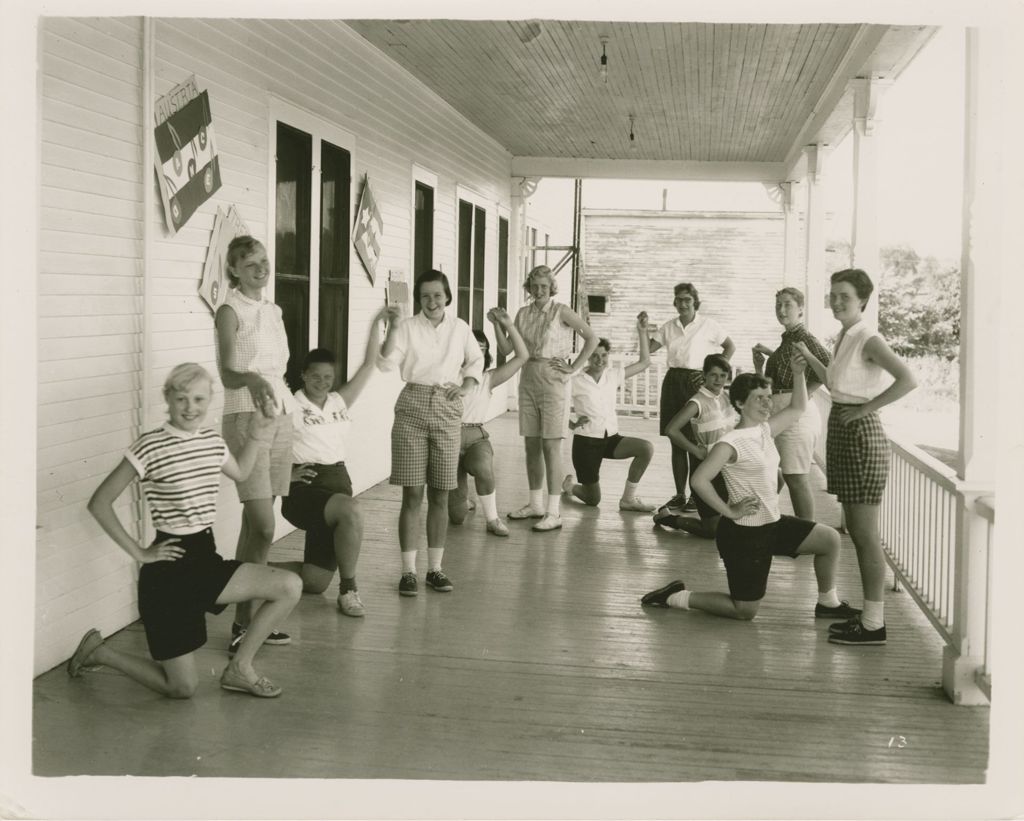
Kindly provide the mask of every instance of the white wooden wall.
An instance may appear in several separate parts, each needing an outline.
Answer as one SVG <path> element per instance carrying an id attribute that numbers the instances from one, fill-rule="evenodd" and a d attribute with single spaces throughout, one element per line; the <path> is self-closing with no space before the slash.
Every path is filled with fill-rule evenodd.
<path id="1" fill-rule="evenodd" d="M 496 304 L 498 206 L 509 208 L 511 155 L 342 23 L 323 21 L 154 20 L 156 96 L 195 73 L 199 88 L 208 90 L 224 185 L 173 238 L 166 234 L 158 195 L 152 213 L 143 215 L 143 185 L 155 185 L 152 171 L 142 169 L 142 22 L 137 19 L 45 19 L 42 37 L 42 197 L 39 287 L 39 433 L 36 673 L 66 659 L 84 628 L 118 629 L 135 618 L 135 567 L 90 519 L 84 504 L 142 427 L 153 427 L 164 419 L 160 389 L 167 372 L 180 361 L 198 361 L 215 373 L 213 317 L 196 293 L 217 207 L 234 203 L 256 237 L 267 237 L 273 171 L 269 164 L 269 98 L 276 96 L 356 135 L 351 178 L 357 192 L 367 172 L 386 228 L 375 288 L 353 254 L 350 296 L 350 371 L 361 362 L 370 318 L 383 303 L 388 270 L 409 272 L 412 220 L 410 195 L 413 163 L 436 174 L 434 264 L 456 279 L 456 185 L 462 185 L 487 202 L 487 301 Z M 349 464 L 358 492 L 385 478 L 390 470 L 388 440 L 398 378 L 379 374 L 356 406 Z M 223 483 L 216 534 L 221 553 L 233 555 L 240 510 L 232 485 Z M 126 493 L 118 511 L 131 530 L 141 514 Z M 143 272 L 143 218 L 154 238 L 151 269 Z M 219 429 L 221 401 L 218 396 L 208 422 Z M 514 280 L 509 289 L 513 310 L 521 294 Z M 143 310 L 143 282 L 149 289 L 149 314 Z M 140 419 L 143 395 L 149 412 Z M 149 362 L 141 361 L 148 340 Z"/>

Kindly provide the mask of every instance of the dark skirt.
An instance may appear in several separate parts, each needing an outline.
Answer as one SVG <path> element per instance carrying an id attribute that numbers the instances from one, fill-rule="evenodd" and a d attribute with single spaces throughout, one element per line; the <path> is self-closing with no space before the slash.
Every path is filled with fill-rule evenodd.
<path id="1" fill-rule="evenodd" d="M 671 420 L 704 383 L 704 378 L 701 370 L 684 368 L 669 368 L 662 383 L 659 410 L 659 431 L 661 435 L 665 435 L 668 424 Z M 690 438 L 688 430 L 683 433 Z"/>

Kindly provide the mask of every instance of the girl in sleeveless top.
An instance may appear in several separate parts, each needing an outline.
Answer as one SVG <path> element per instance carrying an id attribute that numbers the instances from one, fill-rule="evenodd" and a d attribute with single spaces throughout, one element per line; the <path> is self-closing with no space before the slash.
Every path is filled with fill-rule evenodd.
<path id="1" fill-rule="evenodd" d="M 884 613 L 884 581 L 886 565 L 881 545 L 879 520 L 880 506 L 889 471 L 890 447 L 877 410 L 903 397 L 917 386 L 910 369 L 890 348 L 876 330 L 865 323 L 863 313 L 874 287 L 869 276 L 861 269 L 846 269 L 831 276 L 830 307 L 842 326 L 830 366 L 820 360 L 801 342 L 797 347 L 830 390 L 833 403 L 828 422 L 826 452 L 828 492 L 836 495 L 843 507 L 846 526 L 856 548 L 864 595 L 864 611 L 830 627 L 830 642 L 847 645 L 882 645 L 887 641 Z"/>
<path id="2" fill-rule="evenodd" d="M 519 383 L 519 409 L 520 431 L 524 438 L 530 499 L 528 504 L 508 514 L 509 519 L 539 519 L 532 529 L 536 531 L 549 531 L 561 528 L 560 507 L 560 488 L 562 477 L 561 447 L 567 426 L 569 399 L 569 378 L 581 372 L 597 346 L 598 338 L 588 324 L 571 308 L 552 299 L 557 292 L 557 285 L 549 266 L 542 265 L 534 268 L 524 281 L 524 288 L 533 300 L 517 313 L 515 324 L 526 343 L 530 358 L 523 368 Z M 573 332 L 579 333 L 585 341 L 581 352 L 571 361 Z M 503 347 L 499 339 L 499 350 L 507 354 L 511 346 Z M 546 506 L 544 492 L 545 479 L 547 487 Z"/>
<path id="3" fill-rule="evenodd" d="M 779 513 L 777 476 L 779 457 L 773 437 L 797 421 L 807 403 L 804 357 L 793 357 L 794 393 L 791 406 L 772 416 L 771 387 L 766 379 L 753 373 L 737 375 L 729 390 L 730 401 L 741 416 L 736 428 L 722 435 L 690 479 L 694 490 L 721 518 L 715 539 L 726 570 L 730 593 L 689 591 L 680 579 L 641 597 L 642 605 L 696 609 L 724 617 L 745 620 L 753 619 L 765 594 L 773 556 L 813 555 L 818 591 L 815 617 L 844 617 L 856 612 L 837 597 L 834 580 L 840 545 L 839 534 L 831 527 Z M 730 502 L 725 500 L 714 490 L 713 479 L 723 472 Z"/>

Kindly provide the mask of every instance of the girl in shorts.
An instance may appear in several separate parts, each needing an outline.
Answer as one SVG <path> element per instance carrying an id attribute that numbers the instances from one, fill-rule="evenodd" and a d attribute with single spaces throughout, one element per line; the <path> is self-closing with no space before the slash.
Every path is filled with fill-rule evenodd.
<path id="1" fill-rule="evenodd" d="M 819 377 L 825 381 L 831 394 L 832 405 L 828 421 L 826 447 L 827 490 L 843 505 L 845 524 L 856 549 L 864 596 L 863 612 L 854 613 L 847 621 L 831 625 L 829 642 L 847 645 L 885 645 L 887 637 L 884 615 L 884 589 L 886 564 L 881 545 L 879 518 L 881 501 L 887 481 L 890 461 L 890 446 L 877 410 L 903 397 L 917 386 L 909 367 L 891 349 L 877 331 L 865 322 L 863 314 L 873 290 L 873 282 L 862 269 L 847 269 L 831 275 L 830 306 L 842 329 L 834 347 L 832 364 L 822 362 L 801 342 L 796 345 Z"/>
<path id="2" fill-rule="evenodd" d="M 615 402 L 620 380 L 618 370 L 608 370 L 610 344 L 607 339 L 601 338 L 583 373 L 573 379 L 572 388 L 573 406 L 578 418 L 569 425 L 575 432 L 572 445 L 572 460 L 576 475 L 568 474 L 563 481 L 562 490 L 570 497 L 592 506 L 598 505 L 601 499 L 600 468 L 604 459 L 631 459 L 623 494 L 619 501 L 619 510 L 648 513 L 655 509 L 635 494 L 653 455 L 653 445 L 645 439 L 619 435 Z M 637 319 L 639 359 L 624 368 L 623 378 L 628 379 L 650 367 L 646 313 L 641 313 Z"/>
<path id="3" fill-rule="evenodd" d="M 483 353 L 467 322 L 447 314 L 446 307 L 453 301 L 449 282 L 442 272 L 433 270 L 420 274 L 413 285 L 417 314 L 389 325 L 378 366 L 382 370 L 398 370 L 405 384 L 396 402 L 391 441 L 392 472 L 389 483 L 402 486 L 402 503 L 399 518 L 399 543 L 402 559 L 399 595 L 417 596 L 416 543 L 425 484 L 427 488 L 428 508 L 426 519 L 428 558 L 427 585 L 438 592 L 450 592 L 454 585 L 441 568 L 448 526 L 448 492 L 456 488 L 464 397 L 482 379 Z"/>
<path id="4" fill-rule="evenodd" d="M 304 387 L 295 392 L 297 409 L 293 416 L 294 421 L 292 482 L 288 495 L 282 499 L 282 513 L 288 521 L 305 532 L 303 562 L 272 562 L 273 566 L 284 568 L 301 575 L 304 592 L 324 593 L 337 570 L 340 576 L 337 606 L 344 615 L 360 618 L 366 614 L 357 589 L 356 570 L 363 534 L 363 517 L 353 493 L 351 480 L 345 464 L 347 442 L 350 424 L 349 410 L 362 392 L 374 371 L 380 348 L 380 322 L 397 316 L 397 308 L 384 308 L 372 319 L 364 362 L 349 381 L 335 392 L 336 356 L 329 350 L 320 348 L 310 351 L 304 359 L 301 375 Z"/>
<path id="5" fill-rule="evenodd" d="M 794 375 L 793 399 L 790 406 L 772 417 L 771 384 L 764 378 L 753 373 L 736 376 L 729 390 L 730 401 L 741 416 L 736 428 L 722 435 L 690 479 L 694 489 L 721 518 L 716 533 L 716 542 L 727 573 L 729 593 L 689 591 L 680 579 L 641 597 L 642 605 L 695 609 L 725 617 L 744 620 L 754 619 L 764 596 L 773 556 L 813 555 L 818 591 L 815 617 L 846 617 L 856 612 L 837 596 L 834 580 L 840 545 L 839 534 L 828 526 L 779 513 L 777 476 L 780 458 L 773 437 L 799 419 L 807 403 L 805 360 L 797 354 L 791 363 Z M 724 474 L 730 504 L 714 490 L 713 480 L 720 472 Z"/>
<path id="6" fill-rule="evenodd" d="M 458 487 L 449 493 L 448 506 L 449 521 L 458 526 L 464 522 L 469 509 L 468 492 L 468 476 L 474 476 L 476 491 L 485 515 L 487 532 L 497 536 L 509 536 L 509 530 L 498 516 L 496 498 L 493 462 L 493 449 L 489 441 L 489 436 L 484 426 L 493 389 L 504 383 L 522 367 L 529 355 L 525 343 L 507 312 L 501 308 L 493 308 L 486 315 L 494 326 L 496 338 L 511 346 L 515 355 L 496 368 L 490 370 L 491 358 L 488 339 L 482 331 L 473 330 L 484 358 L 484 371 L 480 382 L 465 396 L 458 470 Z"/>
<path id="7" fill-rule="evenodd" d="M 243 506 L 242 524 L 235 554 L 239 560 L 265 564 L 275 530 L 274 497 L 287 495 L 290 483 L 293 397 L 284 380 L 289 354 L 287 337 L 280 307 L 265 297 L 264 290 L 269 280 L 269 264 L 265 247 L 251 236 L 240 236 L 232 240 L 227 250 L 226 269 L 231 286 L 215 316 L 218 367 L 225 390 L 222 430 L 229 448 L 237 459 L 249 438 L 249 430 L 262 406 L 275 414 L 270 432 L 270 448 L 262 451 L 250 475 L 235 484 Z M 252 608 L 247 601 L 236 607 L 229 653 L 237 649 L 252 617 Z M 265 641 L 270 644 L 286 644 L 291 642 L 289 635 L 274 629 Z"/>
<path id="8" fill-rule="evenodd" d="M 244 480 L 269 444 L 275 424 L 270 416 L 258 413 L 236 461 L 220 434 L 202 427 L 212 396 L 212 377 L 198 364 L 188 363 L 173 368 L 162 389 L 168 405 L 169 422 L 141 436 L 91 497 L 87 507 L 109 537 L 142 566 L 138 577 L 138 606 L 152 660 L 109 648 L 96 628 L 85 633 L 66 669 L 75 678 L 90 665 L 109 665 L 156 692 L 172 698 L 190 698 L 199 684 L 193 652 L 206 643 L 205 612 L 220 613 L 228 604 L 262 599 L 247 632 L 221 676 L 221 688 L 262 697 L 277 697 L 282 689 L 252 668 L 254 655 L 275 624 L 283 622 L 299 599 L 302 587 L 297 575 L 257 564 L 222 559 L 215 549 L 213 530 L 221 472 L 238 482 Z M 135 478 L 140 481 L 157 534 L 149 547 L 142 546 L 126 531 L 112 505 Z"/>

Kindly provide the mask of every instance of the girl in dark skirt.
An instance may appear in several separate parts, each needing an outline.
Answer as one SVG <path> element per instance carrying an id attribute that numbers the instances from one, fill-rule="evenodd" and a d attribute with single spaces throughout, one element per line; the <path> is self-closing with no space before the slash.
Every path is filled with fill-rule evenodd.
<path id="1" fill-rule="evenodd" d="M 831 393 L 833 403 L 828 423 L 826 450 L 828 492 L 836 495 L 843 507 L 846 525 L 856 549 L 864 594 L 864 612 L 829 627 L 831 643 L 857 645 L 881 645 L 886 643 L 883 588 L 886 565 L 882 551 L 879 521 L 880 506 L 889 471 L 890 447 L 877 410 L 903 397 L 917 386 L 908 367 L 890 348 L 876 330 L 865 323 L 863 313 L 874 287 L 869 276 L 861 269 L 846 269 L 831 276 L 830 306 L 842 329 L 833 352 L 833 362 L 826 367 L 802 342 L 796 345 L 820 379 L 824 380 Z"/>
<path id="2" fill-rule="evenodd" d="M 298 575 L 259 564 L 222 559 L 216 551 L 212 533 L 221 473 L 243 482 L 255 465 L 259 453 L 269 447 L 274 425 L 272 401 L 255 413 L 250 434 L 236 461 L 220 434 L 202 427 L 212 394 L 212 377 L 200 365 L 188 363 L 174 367 L 163 386 L 170 420 L 161 427 L 142 435 L 92 496 L 87 507 L 106 533 L 131 557 L 142 564 L 138 585 L 138 604 L 152 660 L 118 651 L 106 645 L 97 629 L 87 631 L 67 665 L 68 674 L 76 678 L 90 665 L 103 664 L 122 672 L 147 687 L 171 698 L 190 698 L 199 684 L 193 652 L 206 643 L 205 612 L 220 613 L 230 603 L 262 601 L 220 680 L 222 688 L 262 697 L 277 697 L 282 689 L 254 670 L 253 657 L 276 623 L 282 623 L 300 598 L 301 582 Z M 153 544 L 144 548 L 126 531 L 112 505 L 134 479 L 140 480 L 157 534 Z"/>

